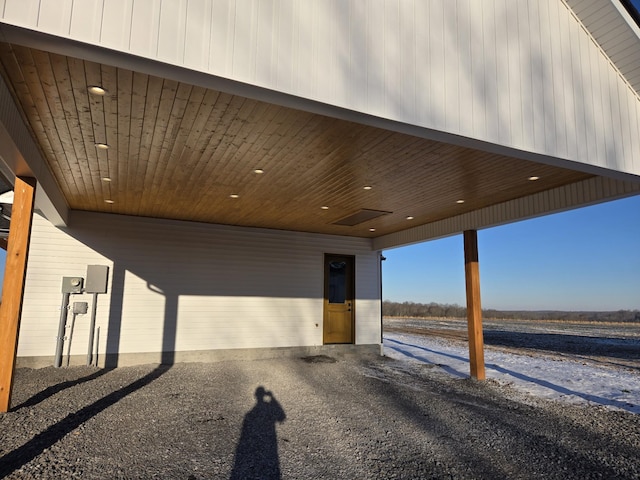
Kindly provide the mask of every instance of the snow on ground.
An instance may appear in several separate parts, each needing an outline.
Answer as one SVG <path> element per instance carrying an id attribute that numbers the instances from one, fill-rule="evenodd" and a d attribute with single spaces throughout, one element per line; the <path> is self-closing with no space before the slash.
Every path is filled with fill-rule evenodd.
<path id="1" fill-rule="evenodd" d="M 640 373 L 621 367 L 599 365 L 584 359 L 574 360 L 554 358 L 542 352 L 535 356 L 505 352 L 485 347 L 486 377 L 507 385 L 522 392 L 545 398 L 577 403 L 597 404 L 640 414 Z M 448 374 L 463 378 L 468 378 L 470 369 L 468 347 L 465 343 L 438 338 L 398 333 L 384 333 L 384 354 L 392 359 L 436 365 Z"/>

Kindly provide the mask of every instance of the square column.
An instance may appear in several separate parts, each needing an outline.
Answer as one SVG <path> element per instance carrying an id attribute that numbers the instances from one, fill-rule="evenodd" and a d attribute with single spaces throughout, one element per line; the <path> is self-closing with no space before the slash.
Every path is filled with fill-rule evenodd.
<path id="1" fill-rule="evenodd" d="M 466 287 L 468 332 L 471 377 L 480 380 L 485 380 L 484 350 L 480 289 L 479 266 L 478 257 L 477 230 L 466 230 L 464 234 L 465 271 Z"/>
<path id="2" fill-rule="evenodd" d="M 28 178 L 16 177 L 14 189 L 14 201 L 12 211 L 7 249 L 5 272 L 0 309 L 0 413 L 9 411 L 18 341 L 18 336 L 23 297 L 34 203 L 36 182 L 35 178 Z"/>

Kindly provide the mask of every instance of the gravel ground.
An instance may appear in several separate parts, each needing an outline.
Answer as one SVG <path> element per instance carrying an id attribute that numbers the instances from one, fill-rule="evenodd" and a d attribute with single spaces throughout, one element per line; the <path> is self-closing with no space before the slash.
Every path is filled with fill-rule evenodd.
<path id="1" fill-rule="evenodd" d="M 16 370 L 12 411 L 0 415 L 0 475 L 10 479 L 51 478 L 110 479 L 114 478 L 239 479 L 257 478 L 330 479 L 412 478 L 499 479 L 507 478 L 586 479 L 640 479 L 640 416 L 598 407 L 579 407 L 527 397 L 494 383 L 455 379 L 430 368 L 380 357 L 367 359 L 315 357 L 306 359 L 180 364 L 169 367 L 152 365 L 105 370 L 83 367 Z"/>

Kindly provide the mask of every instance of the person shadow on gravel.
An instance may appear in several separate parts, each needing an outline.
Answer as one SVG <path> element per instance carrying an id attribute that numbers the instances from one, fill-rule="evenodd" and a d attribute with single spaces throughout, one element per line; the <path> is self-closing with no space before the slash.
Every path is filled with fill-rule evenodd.
<path id="1" fill-rule="evenodd" d="M 260 386 L 255 390 L 256 405 L 245 415 L 240 438 L 236 449 L 234 466 L 229 480 L 262 479 L 281 479 L 276 429 L 276 423 L 283 422 L 286 418 L 284 410 L 271 392 Z"/>

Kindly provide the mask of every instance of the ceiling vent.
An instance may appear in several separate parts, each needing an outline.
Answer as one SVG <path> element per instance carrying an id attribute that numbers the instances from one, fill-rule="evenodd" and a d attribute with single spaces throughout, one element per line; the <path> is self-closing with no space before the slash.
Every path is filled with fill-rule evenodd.
<path id="1" fill-rule="evenodd" d="M 350 226 L 354 226 L 367 221 L 392 213 L 393 212 L 366 209 L 362 209 L 357 212 L 332 223 L 335 225 Z"/>

